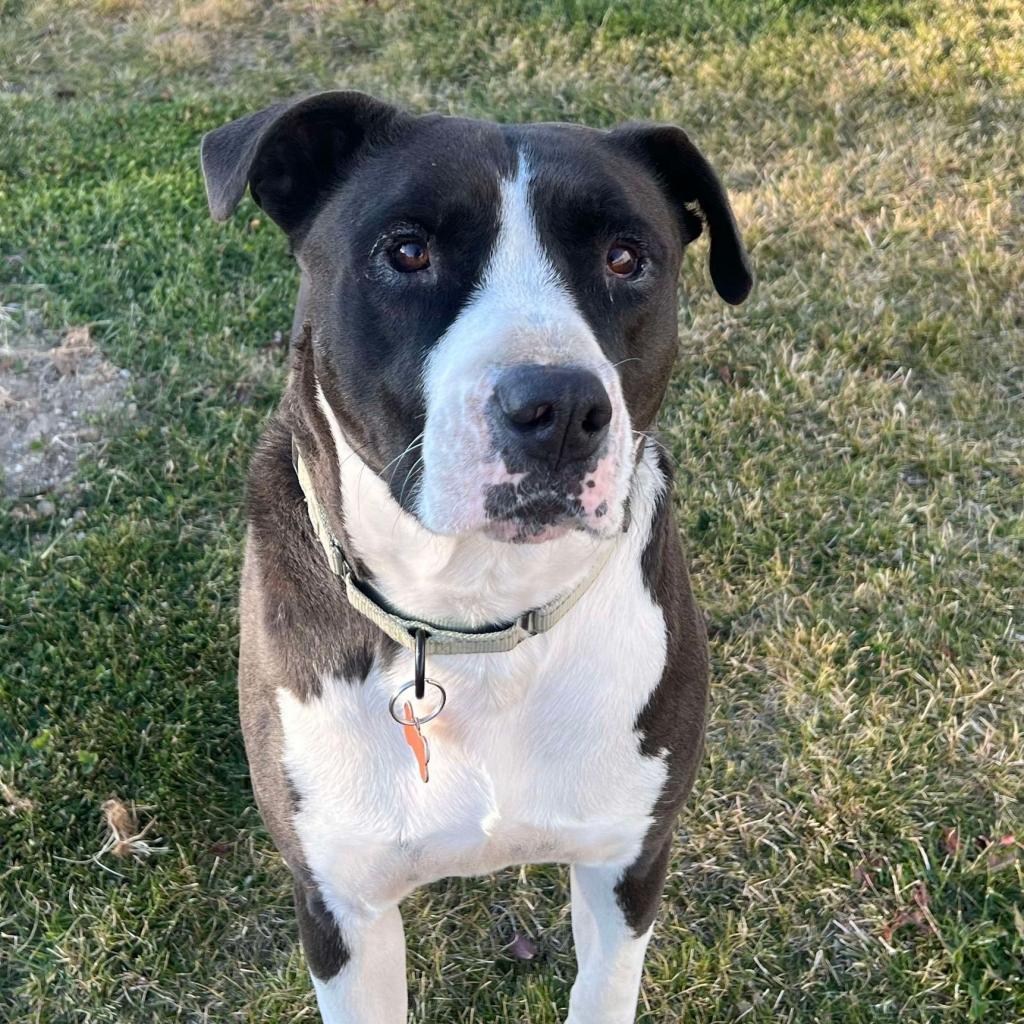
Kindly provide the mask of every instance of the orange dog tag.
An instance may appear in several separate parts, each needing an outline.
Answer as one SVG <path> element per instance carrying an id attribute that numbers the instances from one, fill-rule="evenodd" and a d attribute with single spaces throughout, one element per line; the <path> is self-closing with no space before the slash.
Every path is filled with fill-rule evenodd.
<path id="1" fill-rule="evenodd" d="M 430 758 L 428 741 L 423 735 L 419 723 L 415 717 L 411 703 L 405 702 L 403 711 L 404 717 L 403 729 L 406 741 L 413 752 L 417 762 L 421 779 L 426 784 L 429 780 L 429 770 L 428 766 Z"/>

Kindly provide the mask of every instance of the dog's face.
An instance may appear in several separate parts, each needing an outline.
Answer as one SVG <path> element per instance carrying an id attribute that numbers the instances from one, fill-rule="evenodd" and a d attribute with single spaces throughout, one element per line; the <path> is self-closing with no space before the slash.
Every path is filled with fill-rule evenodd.
<path id="1" fill-rule="evenodd" d="M 203 141 L 203 162 L 212 213 L 227 218 L 248 185 L 256 201 L 288 234 L 303 274 L 303 317 L 312 327 L 318 384 L 354 451 L 385 480 L 397 502 L 436 534 L 480 532 L 509 541 L 542 541 L 576 528 L 607 536 L 622 528 L 638 433 L 650 427 L 665 392 L 677 344 L 676 281 L 683 248 L 709 224 L 714 285 L 729 302 L 741 302 L 752 284 L 746 258 L 724 193 L 711 168 L 679 128 L 633 125 L 608 132 L 567 125 L 506 126 L 434 115 L 414 117 L 357 93 L 330 93 L 260 112 L 210 133 Z"/>

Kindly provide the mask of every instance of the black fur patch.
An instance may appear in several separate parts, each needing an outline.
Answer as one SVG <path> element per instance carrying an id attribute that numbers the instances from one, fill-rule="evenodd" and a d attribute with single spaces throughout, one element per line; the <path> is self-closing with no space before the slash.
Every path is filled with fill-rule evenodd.
<path id="1" fill-rule="evenodd" d="M 517 539 L 540 535 L 548 526 L 583 517 L 584 511 L 579 499 L 563 492 L 556 491 L 542 482 L 530 480 L 537 474 L 530 474 L 526 479 L 518 483 L 505 483 L 489 486 L 485 493 L 485 513 L 488 519 L 497 521 L 514 522 L 518 531 Z"/>
<path id="2" fill-rule="evenodd" d="M 684 241 L 679 234 L 674 210 L 651 173 L 610 142 L 608 133 L 559 125 L 537 125 L 520 129 L 521 145 L 531 168 L 530 198 L 540 239 L 608 360 L 617 367 L 633 428 L 648 430 L 660 406 L 678 346 L 676 284 Z M 606 272 L 606 255 L 613 243 L 626 241 L 642 255 L 643 270 L 635 280 L 618 280 Z"/>
<path id="3" fill-rule="evenodd" d="M 325 982 L 336 976 L 349 960 L 350 955 L 336 921 L 325 905 L 320 893 L 312 882 L 297 878 L 294 885 L 294 897 L 301 943 L 311 972 L 318 979 Z"/>
<path id="4" fill-rule="evenodd" d="M 672 508 L 672 472 L 667 457 L 659 450 L 659 468 L 667 483 L 655 509 L 649 541 L 642 555 L 642 571 L 646 587 L 664 615 L 667 632 L 666 663 L 661 680 L 637 718 L 636 727 L 641 738 L 641 751 L 647 757 L 658 758 L 667 750 L 668 776 L 654 810 L 654 819 L 637 861 L 627 869 L 616 888 L 617 898 L 628 924 L 638 936 L 647 930 L 657 913 L 676 820 L 681 806 L 691 788 L 702 757 L 708 688 L 708 650 L 703 617 L 694 600 Z"/>

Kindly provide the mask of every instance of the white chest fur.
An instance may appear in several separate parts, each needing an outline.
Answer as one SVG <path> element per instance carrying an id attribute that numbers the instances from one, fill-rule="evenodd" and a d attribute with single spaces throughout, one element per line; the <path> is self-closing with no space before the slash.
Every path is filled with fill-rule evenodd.
<path id="1" fill-rule="evenodd" d="M 423 728 L 431 746 L 430 783 L 422 783 L 402 730 L 388 715 L 387 704 L 395 690 L 412 676 L 412 657 L 403 649 L 389 667 L 374 666 L 364 682 L 325 678 L 320 697 L 303 702 L 283 688 L 278 695 L 285 740 L 285 767 L 301 801 L 294 824 L 309 867 L 338 913 L 390 905 L 416 887 L 445 876 L 489 873 L 509 864 L 547 861 L 628 865 L 637 856 L 667 772 L 661 759 L 642 756 L 635 721 L 662 676 L 666 644 L 664 617 L 645 589 L 639 560 L 649 534 L 654 499 L 664 483 L 649 455 L 638 466 L 633 492 L 633 524 L 593 587 L 554 629 L 504 654 L 428 658 L 428 673 L 448 691 L 448 705 L 440 717 Z"/>

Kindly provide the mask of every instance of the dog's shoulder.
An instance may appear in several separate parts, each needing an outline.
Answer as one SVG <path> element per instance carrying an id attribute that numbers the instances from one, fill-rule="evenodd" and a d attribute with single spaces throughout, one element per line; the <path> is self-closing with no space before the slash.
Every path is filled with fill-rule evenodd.
<path id="1" fill-rule="evenodd" d="M 284 412 L 275 413 L 259 441 L 251 463 L 246 503 L 248 529 L 242 587 L 242 621 L 243 647 L 251 639 L 273 667 L 269 676 L 304 699 L 317 694 L 325 674 L 358 682 L 365 678 L 376 659 L 389 660 L 397 646 L 352 608 L 346 599 L 342 582 L 331 572 L 311 528 L 302 491 L 292 461 L 292 431 Z"/>

